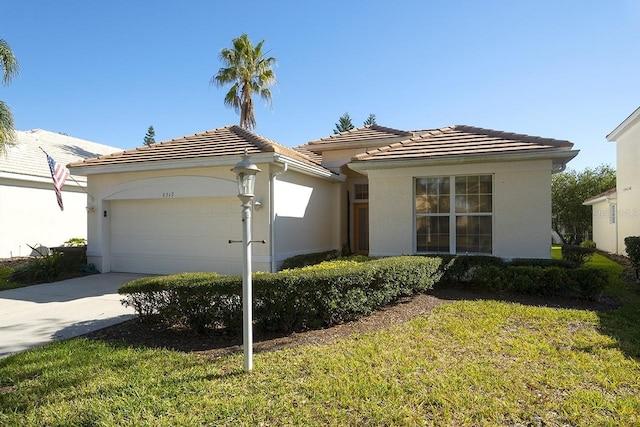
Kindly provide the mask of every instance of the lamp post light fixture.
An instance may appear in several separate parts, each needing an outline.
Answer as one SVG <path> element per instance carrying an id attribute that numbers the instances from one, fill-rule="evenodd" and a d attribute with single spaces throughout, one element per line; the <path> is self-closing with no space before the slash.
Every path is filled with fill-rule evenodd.
<path id="1" fill-rule="evenodd" d="M 243 305 L 243 336 L 244 358 L 244 371 L 250 371 L 253 369 L 253 345 L 252 306 L 253 302 L 252 291 L 251 242 L 252 238 L 251 227 L 251 215 L 252 201 L 254 197 L 255 179 L 257 173 L 261 171 L 250 159 L 246 149 L 242 159 L 231 170 L 236 174 L 238 186 L 238 196 L 242 203 L 242 219 L 243 229 L 242 236 L 243 258 L 243 293 L 242 297 Z"/>

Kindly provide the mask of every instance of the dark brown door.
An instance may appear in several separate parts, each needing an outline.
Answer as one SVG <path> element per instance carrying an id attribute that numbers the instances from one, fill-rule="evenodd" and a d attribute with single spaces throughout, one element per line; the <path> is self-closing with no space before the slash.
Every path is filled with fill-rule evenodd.
<path id="1" fill-rule="evenodd" d="M 368 210 L 368 203 L 354 203 L 354 252 L 360 254 L 368 254 L 369 250 L 369 233 Z"/>

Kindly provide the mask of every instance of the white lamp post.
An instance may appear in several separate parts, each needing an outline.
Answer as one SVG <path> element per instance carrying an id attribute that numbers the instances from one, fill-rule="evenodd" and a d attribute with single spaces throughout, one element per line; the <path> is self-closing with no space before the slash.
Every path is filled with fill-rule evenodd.
<path id="1" fill-rule="evenodd" d="M 243 234 L 242 238 L 243 254 L 243 335 L 244 359 L 244 371 L 251 371 L 253 367 L 253 363 L 252 304 L 252 290 L 251 243 L 252 238 L 251 233 L 251 202 L 254 197 L 255 178 L 257 173 L 261 171 L 257 166 L 250 161 L 247 149 L 241 161 L 234 166 L 231 170 L 236 174 L 239 194 L 238 195 L 242 203 L 242 212 Z"/>

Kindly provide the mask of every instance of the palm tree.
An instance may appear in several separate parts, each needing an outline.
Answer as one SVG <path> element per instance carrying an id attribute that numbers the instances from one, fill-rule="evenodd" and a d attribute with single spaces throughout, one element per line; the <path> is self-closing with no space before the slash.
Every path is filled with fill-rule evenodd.
<path id="1" fill-rule="evenodd" d="M 262 51 L 264 39 L 254 47 L 246 34 L 243 33 L 240 37 L 232 40 L 232 49 L 222 48 L 219 57 L 224 65 L 211 80 L 211 84 L 221 87 L 228 84 L 233 85 L 224 97 L 224 104 L 240 113 L 240 126 L 251 131 L 256 126 L 253 101 L 253 95 L 258 94 L 266 103 L 271 104 L 272 96 L 269 86 L 276 82 L 275 74 L 272 68 L 276 63 L 276 59 L 272 57 L 265 57 Z"/>
<path id="2" fill-rule="evenodd" d="M 15 129 L 13 116 L 7 104 L 0 100 L 0 154 L 6 152 L 6 146 L 14 144 Z M 19 65 L 8 43 L 4 40 L 0 38 L 0 70 L 2 70 L 2 84 L 6 85 L 10 82 L 12 78 L 18 74 Z"/>

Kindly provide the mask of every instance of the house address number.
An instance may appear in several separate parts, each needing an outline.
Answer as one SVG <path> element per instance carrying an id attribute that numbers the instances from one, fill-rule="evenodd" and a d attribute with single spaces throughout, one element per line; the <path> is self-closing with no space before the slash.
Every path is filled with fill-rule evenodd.
<path id="1" fill-rule="evenodd" d="M 163 198 L 170 198 L 174 197 L 174 192 L 163 192 L 162 195 Z"/>

